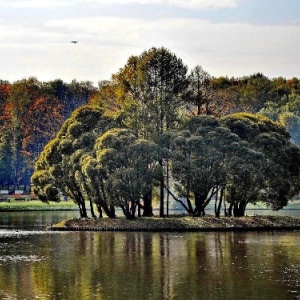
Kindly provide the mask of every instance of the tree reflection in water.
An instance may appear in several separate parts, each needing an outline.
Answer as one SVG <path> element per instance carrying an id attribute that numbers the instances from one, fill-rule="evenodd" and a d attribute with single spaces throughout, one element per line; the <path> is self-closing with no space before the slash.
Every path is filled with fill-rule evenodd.
<path id="1" fill-rule="evenodd" d="M 0 299 L 32 299 L 38 296 L 42 299 L 202 299 L 291 299 L 300 295 L 299 277 L 300 261 L 299 247 L 300 245 L 299 232 L 233 233 L 176 233 L 106 232 L 71 232 L 67 233 L 43 232 L 29 232 L 21 234 L 4 233 L 0 231 Z"/>

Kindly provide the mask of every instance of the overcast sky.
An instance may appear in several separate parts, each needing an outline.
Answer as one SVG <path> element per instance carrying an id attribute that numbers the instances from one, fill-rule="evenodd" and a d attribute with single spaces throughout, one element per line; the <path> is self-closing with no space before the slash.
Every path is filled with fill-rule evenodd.
<path id="1" fill-rule="evenodd" d="M 233 76 L 238 77 L 260 72 L 271 78 L 281 76 L 288 78 L 300 76 L 300 0 L 0 0 L 0 79 L 12 82 L 33 76 L 42 81 L 61 79 L 68 83 L 73 79 L 80 81 L 92 81 L 96 86 L 98 81 L 107 79 L 125 65 L 130 55 L 138 55 L 149 48 L 164 46 L 177 55 L 191 69 L 198 65 L 214 76 Z M 77 44 L 70 43 L 76 39 Z"/>

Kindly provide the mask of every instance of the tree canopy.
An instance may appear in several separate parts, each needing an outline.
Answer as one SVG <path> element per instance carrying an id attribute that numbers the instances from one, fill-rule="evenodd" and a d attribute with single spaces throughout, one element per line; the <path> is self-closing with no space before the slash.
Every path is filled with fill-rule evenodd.
<path id="1" fill-rule="evenodd" d="M 102 177 L 103 188 L 106 192 L 108 203 L 121 207 L 126 217 L 130 219 L 135 217 L 136 210 L 139 209 L 139 216 L 141 215 L 140 210 L 142 206 L 140 201 L 142 197 L 151 191 L 154 183 L 161 178 L 161 169 L 158 163 L 161 156 L 161 149 L 155 142 L 138 139 L 132 132 L 126 129 L 112 129 L 98 138 L 95 145 L 96 155 Z"/>
<path id="2" fill-rule="evenodd" d="M 227 126 L 242 139 L 246 141 L 250 144 L 251 148 L 262 153 L 266 159 L 262 161 L 260 170 L 263 177 L 263 188 L 258 190 L 254 196 L 256 201 L 260 200 L 266 203 L 274 209 L 279 209 L 287 205 L 288 198 L 295 195 L 295 190 L 299 190 L 299 148 L 290 141 L 290 135 L 283 127 L 260 115 L 253 115 L 245 113 L 241 113 L 224 117 L 222 121 Z M 259 172 L 250 172 L 257 176 Z"/>
<path id="3" fill-rule="evenodd" d="M 78 204 L 82 218 L 86 216 L 85 200 L 89 200 L 92 204 L 92 196 L 84 190 L 86 178 L 82 172 L 80 162 L 82 157 L 84 157 L 88 154 L 93 152 L 96 138 L 113 126 L 114 120 L 104 116 L 102 110 L 98 108 L 87 106 L 82 106 L 73 112 L 70 118 L 66 120 L 54 139 L 49 142 L 43 150 L 35 166 L 35 171 L 32 177 L 32 181 L 34 185 L 35 191 L 43 201 L 54 200 L 58 200 L 59 193 L 68 196 Z M 57 197 L 52 197 L 54 192 Z M 99 202 L 99 207 L 102 205 Z"/>

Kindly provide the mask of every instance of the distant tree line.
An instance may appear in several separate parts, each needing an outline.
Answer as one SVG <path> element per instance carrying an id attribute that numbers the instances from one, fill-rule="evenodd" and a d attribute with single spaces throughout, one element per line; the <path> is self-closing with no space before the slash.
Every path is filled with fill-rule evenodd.
<path id="1" fill-rule="evenodd" d="M 213 78 L 199 66 L 190 71 L 176 55 L 164 48 L 152 48 L 138 56 L 131 56 L 125 65 L 108 81 L 100 82 L 97 90 L 92 89 L 88 99 L 88 104 L 75 109 L 69 118 L 64 121 L 58 132 L 53 129 L 52 136 L 38 157 L 32 179 L 35 192 L 42 201 L 58 201 L 61 194 L 68 196 L 77 203 L 82 217 L 87 217 L 86 203 L 90 203 L 91 215 L 115 217 L 115 208 L 120 207 L 128 220 L 137 216 L 152 216 L 154 194 L 159 200 L 160 216 L 164 217 L 170 198 L 180 203 L 191 216 L 204 216 L 206 206 L 214 200 L 215 206 L 215 215 L 219 217 L 222 207 L 226 215 L 243 216 L 248 203 L 263 202 L 274 209 L 279 209 L 287 205 L 288 199 L 299 192 L 300 151 L 297 145 L 297 124 L 300 87 L 299 80 L 295 78 L 287 80 L 283 78 L 269 79 L 261 74 L 236 79 L 223 77 Z M 293 142 L 288 132 L 285 127 L 292 133 Z M 97 212 L 93 211 L 96 204 Z"/>
<path id="2" fill-rule="evenodd" d="M 11 191 L 18 189 L 20 185 L 27 189 L 29 188 L 30 180 L 33 170 L 34 162 L 40 154 L 45 144 L 51 140 L 64 122 L 77 107 L 87 103 L 90 98 L 97 92 L 90 82 L 82 82 L 72 81 L 69 85 L 60 80 L 56 80 L 48 82 L 41 82 L 34 78 L 30 78 L 11 83 L 4 81 L 0 81 L 0 188 L 5 189 L 10 187 Z"/>

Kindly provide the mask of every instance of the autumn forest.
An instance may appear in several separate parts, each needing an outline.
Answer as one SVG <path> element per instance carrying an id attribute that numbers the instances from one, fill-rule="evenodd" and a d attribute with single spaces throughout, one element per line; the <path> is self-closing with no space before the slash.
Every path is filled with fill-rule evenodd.
<path id="1" fill-rule="evenodd" d="M 12 191 L 15 185 L 18 190 L 20 185 L 27 185 L 27 190 L 29 187 L 34 163 L 46 143 L 53 138 L 65 119 L 69 117 L 72 111 L 76 108 L 88 102 L 91 97 L 95 95 L 96 89 L 88 82 L 78 82 L 74 81 L 69 84 L 64 83 L 61 79 L 50 82 L 40 82 L 35 78 L 30 78 L 11 83 L 2 80 L 0 83 L 0 122 L 1 126 L 0 139 L 0 184 L 3 189 L 9 185 Z"/>

